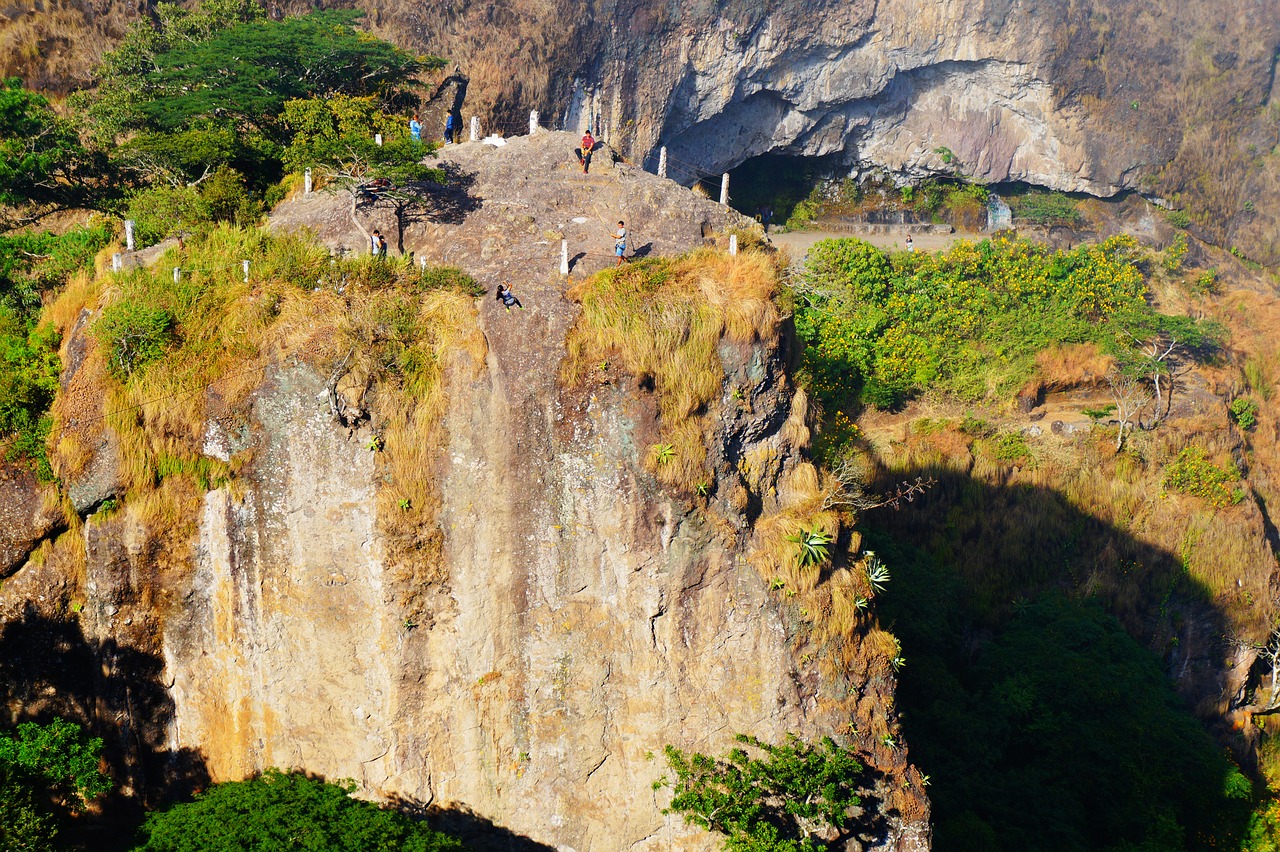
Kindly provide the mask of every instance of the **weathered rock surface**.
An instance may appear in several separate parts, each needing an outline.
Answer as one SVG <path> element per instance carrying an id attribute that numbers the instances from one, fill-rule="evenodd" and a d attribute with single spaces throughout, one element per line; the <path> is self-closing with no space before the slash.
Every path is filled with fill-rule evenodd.
<path id="1" fill-rule="evenodd" d="M 661 811 L 665 795 L 653 790 L 666 744 L 720 754 L 740 731 L 778 742 L 788 734 L 850 738 L 869 768 L 864 799 L 875 818 L 863 848 L 928 849 L 928 806 L 904 751 L 851 731 L 895 724 L 892 674 L 837 681 L 800 648 L 802 626 L 745 560 L 753 513 L 714 495 L 715 513 L 662 488 L 640 461 L 659 433 L 653 395 L 615 366 L 580 387 L 562 387 L 557 375 L 576 310 L 557 271 L 560 232 L 584 247 L 573 277 L 612 262 L 607 228 L 621 218 L 654 254 L 698 246 L 709 231 L 743 223 L 737 214 L 635 168 L 605 162 L 583 177 L 565 135 L 544 134 L 502 148 L 460 145 L 444 157 L 468 179 L 465 200 L 406 229 L 405 247 L 462 267 L 487 284 L 512 280 L 525 308 L 509 312 L 491 298 L 480 299 L 477 320 L 488 344 L 484 363 L 453 363 L 438 458 L 440 554 L 403 555 L 388 544 L 375 501 L 381 477 L 368 435 L 333 424 L 320 376 L 303 364 L 281 359 L 236 415 L 237 435 L 210 420 L 205 452 L 244 458 L 233 487 L 172 498 L 186 513 L 161 524 L 133 503 L 85 525 L 84 583 L 64 557 L 23 569 L 0 593 L 0 611 L 19 621 L 37 578 L 61 577 L 58 598 L 41 605 L 50 620 L 81 600 L 87 659 L 135 660 L 153 707 L 149 722 L 96 695 L 117 696 L 123 676 L 88 683 L 80 707 L 104 706 L 113 722 L 145 729 L 119 738 L 124 755 L 133 737 L 147 746 L 130 783 L 147 790 L 201 778 L 236 779 L 270 766 L 298 767 L 332 778 L 354 777 L 367 795 L 479 817 L 559 850 L 712 849 L 718 840 Z M 792 402 L 781 338 L 720 348 L 727 379 L 708 453 L 720 479 L 736 482 L 737 463 L 749 454 L 771 460 L 761 480 L 766 488 L 803 457 L 785 423 Z M 286 204 L 276 226 L 312 224 L 335 247 L 356 234 L 341 199 L 321 195 Z M 730 387 L 750 388 L 748 406 L 732 402 Z"/>
<path id="2" fill-rule="evenodd" d="M 3 465 L 0 469 L 0 578 L 23 563 L 39 541 L 44 538 L 62 522 L 61 512 L 47 506 L 48 489 L 42 487 L 30 469 Z"/>

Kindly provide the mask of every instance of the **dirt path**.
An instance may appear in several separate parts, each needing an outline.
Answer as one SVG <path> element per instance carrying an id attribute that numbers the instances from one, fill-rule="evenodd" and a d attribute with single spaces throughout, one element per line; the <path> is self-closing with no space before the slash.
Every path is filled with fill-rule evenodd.
<path id="1" fill-rule="evenodd" d="M 814 244 L 825 239 L 856 237 L 883 249 L 900 250 L 905 248 L 904 235 L 868 234 L 854 234 L 817 230 L 805 230 L 792 232 L 771 234 L 770 238 L 774 245 L 787 248 L 790 252 L 794 263 L 800 263 Z M 936 251 L 945 249 L 958 240 L 979 240 L 983 238 L 982 234 L 958 233 L 950 234 L 913 234 L 913 241 L 918 251 Z"/>

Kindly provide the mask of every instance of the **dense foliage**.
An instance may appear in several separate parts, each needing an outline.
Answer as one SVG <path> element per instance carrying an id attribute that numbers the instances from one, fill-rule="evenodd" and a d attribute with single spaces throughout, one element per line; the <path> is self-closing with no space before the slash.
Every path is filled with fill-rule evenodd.
<path id="1" fill-rule="evenodd" d="M 96 253 L 108 242 L 112 233 L 101 223 L 73 229 L 60 236 L 45 232 L 21 232 L 0 236 L 0 441 L 6 461 L 24 460 L 43 480 L 52 478 L 44 444 L 50 425 L 47 413 L 56 391 L 61 364 L 58 354 L 60 339 L 52 325 L 37 323 L 43 296 L 60 286 L 71 275 L 90 266 Z"/>
<path id="2" fill-rule="evenodd" d="M 1232 488 L 1240 479 L 1240 472 L 1233 464 L 1225 466 L 1216 464 L 1209 460 L 1203 447 L 1188 447 L 1181 450 L 1177 458 L 1166 467 L 1162 483 L 1163 488 L 1188 494 L 1201 498 L 1214 507 L 1222 507 L 1239 502 L 1245 494 Z"/>
<path id="3" fill-rule="evenodd" d="M 1097 245 L 1083 245 L 1071 251 L 1053 251 L 1029 241 L 998 239 L 977 243 L 960 242 L 941 253 L 887 253 L 857 239 L 827 240 L 814 246 L 798 289 L 797 330 L 806 343 L 805 367 L 821 400 L 839 405 L 859 390 L 863 401 L 888 409 L 914 394 L 932 387 L 967 401 L 1010 395 L 1034 373 L 1036 353 L 1056 344 L 1092 341 L 1112 350 L 1126 346 L 1128 329 L 1153 330 L 1174 319 L 1157 316 L 1145 303 L 1146 285 L 1135 262 L 1136 244 L 1129 237 L 1115 237 Z"/>
<path id="4" fill-rule="evenodd" d="M 909 664 L 900 672 L 898 697 L 913 761 L 930 776 L 937 852 L 1024 850 L 1161 850 L 1236 849 L 1253 802 L 1250 782 L 1234 767 L 1172 690 L 1155 655 L 1135 642 L 1098 604 L 1050 594 L 1035 602 L 1022 601 L 986 641 L 976 642 L 974 605 L 957 573 L 927 551 L 873 534 L 872 542 L 897 569 L 897 591 L 882 603 L 882 613 L 893 621 Z"/>
<path id="5" fill-rule="evenodd" d="M 246 850 L 306 850 L 318 852 L 435 852 L 463 849 L 458 841 L 400 813 L 351 796 L 357 787 L 351 782 L 331 783 L 304 775 L 268 770 L 263 776 L 250 780 L 215 785 L 194 800 L 150 815 L 143 828 L 143 839 L 136 852 L 242 852 Z"/>
<path id="6" fill-rule="evenodd" d="M 70 123 L 56 116 L 43 96 L 24 89 L 19 79 L 0 79 L 0 208 L 65 199 L 69 194 L 69 184 L 85 157 L 85 152 Z"/>
<path id="7" fill-rule="evenodd" d="M 54 841 L 63 818 L 111 789 L 111 781 L 98 769 L 102 745 L 101 739 L 86 737 L 78 725 L 56 718 L 50 724 L 22 723 L 13 730 L 0 732 L 0 847 L 13 852 L 45 852 L 54 848 Z"/>
<path id="8" fill-rule="evenodd" d="M 683 814 L 689 823 L 725 835 L 725 848 L 731 852 L 813 852 L 846 837 L 853 822 L 849 811 L 861 803 L 855 789 L 862 770 L 853 753 L 826 737 L 816 746 L 791 737 L 783 745 L 773 745 L 742 734 L 735 738 L 740 743 L 721 760 L 697 753 L 689 755 L 670 745 L 666 749 L 666 759 L 674 774 L 673 797 L 668 810 Z"/>
<path id="9" fill-rule="evenodd" d="M 421 180 L 439 179 L 438 173 L 419 164 L 433 148 L 407 144 L 403 113 L 418 103 L 419 74 L 444 65 L 438 57 L 413 55 L 357 29 L 359 12 L 329 10 L 269 21 L 259 0 L 204 0 L 194 7 L 159 2 L 155 16 L 135 22 L 118 46 L 104 55 L 95 89 L 74 93 L 68 102 L 79 123 L 58 117 L 46 99 L 12 79 L 0 82 L 0 213 L 38 215 L 54 207 L 74 204 L 122 214 L 139 222 L 137 237 L 144 246 L 174 233 L 190 233 L 211 223 L 257 224 L 266 201 L 279 201 L 286 158 L 289 168 L 330 167 L 336 160 L 378 163 L 380 169 L 363 169 L 361 175 Z M 317 116 L 329 118 L 330 132 L 315 134 Z M 390 142 L 383 150 L 373 143 L 377 132 Z M 287 104 L 296 105 L 286 119 Z"/>

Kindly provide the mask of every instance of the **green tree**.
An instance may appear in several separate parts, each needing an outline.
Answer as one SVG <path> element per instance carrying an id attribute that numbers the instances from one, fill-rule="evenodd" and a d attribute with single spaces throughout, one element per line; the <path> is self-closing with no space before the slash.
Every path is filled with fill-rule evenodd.
<path id="1" fill-rule="evenodd" d="M 400 813 L 350 796 L 356 788 L 353 782 L 330 783 L 298 773 L 269 770 L 257 779 L 215 785 L 189 803 L 180 804 L 149 816 L 142 830 L 144 841 L 134 852 L 242 852 L 249 849 L 270 852 L 305 849 L 311 852 L 441 852 L 464 848 L 456 839 L 434 831 Z"/>
<path id="2" fill-rule="evenodd" d="M 69 197 L 72 183 L 78 178 L 77 169 L 86 154 L 68 123 L 56 116 L 43 96 L 25 89 L 18 77 L 0 80 L 0 207 L 16 207 L 34 203 L 62 202 Z"/>
<path id="3" fill-rule="evenodd" d="M 398 248 L 403 251 L 403 230 L 407 212 L 420 202 L 427 186 L 446 182 L 446 173 L 441 169 L 428 166 L 422 160 L 437 149 L 435 144 L 418 142 L 403 134 L 403 129 L 389 127 L 375 99 L 368 97 L 347 97 L 339 95 L 331 98 L 294 99 L 285 104 L 282 119 L 293 140 L 285 150 L 283 160 L 286 168 L 296 172 L 310 166 L 318 168 L 332 191 L 345 193 L 349 200 L 349 216 L 354 225 L 368 237 L 368 233 L 356 214 L 363 200 L 391 204 L 398 223 Z M 371 193 L 370 181 L 384 178 L 390 185 Z M 377 145 L 373 136 L 381 131 L 387 135 L 383 145 Z"/>
<path id="4" fill-rule="evenodd" d="M 84 736 L 79 725 L 59 719 L 48 724 L 22 723 L 15 730 L 0 732 L 0 847 L 15 852 L 46 852 L 53 849 L 61 814 L 75 811 L 112 789 L 110 779 L 99 771 L 102 740 Z"/>
<path id="5" fill-rule="evenodd" d="M 141 24 L 103 64 L 100 92 L 94 97 L 91 112 L 106 137 L 130 129 L 175 132 L 195 126 L 200 121 L 229 122 L 239 130 L 253 129 L 276 141 L 284 142 L 277 120 L 287 100 L 336 94 L 375 95 L 387 101 L 403 100 L 417 73 L 442 66 L 444 61 L 434 57 L 419 57 L 355 30 L 359 11 L 320 11 L 279 21 L 262 20 L 255 5 L 236 3 L 204 4 L 193 14 L 166 8 L 159 27 L 149 32 Z M 203 22 L 219 22 L 223 26 L 205 26 Z M 202 23 L 194 26 L 192 14 Z"/>
<path id="6" fill-rule="evenodd" d="M 744 747 L 735 747 L 721 760 L 697 753 L 689 755 L 668 744 L 664 752 L 675 777 L 670 811 L 681 812 L 689 823 L 725 835 L 725 848 L 731 852 L 808 852 L 827 848 L 849 837 L 854 823 L 849 811 L 861 803 L 855 788 L 863 768 L 852 753 L 826 737 L 817 745 L 810 745 L 792 736 L 783 745 L 772 745 L 742 734 L 735 738 Z"/>

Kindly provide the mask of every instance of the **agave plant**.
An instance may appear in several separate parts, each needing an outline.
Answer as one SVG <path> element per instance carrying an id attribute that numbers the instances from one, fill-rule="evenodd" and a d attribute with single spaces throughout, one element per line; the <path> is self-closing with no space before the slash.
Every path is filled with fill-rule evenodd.
<path id="1" fill-rule="evenodd" d="M 668 443 L 662 443 L 654 445 L 654 456 L 655 460 L 658 465 L 666 465 L 675 459 L 675 450 L 673 445 Z"/>
<path id="2" fill-rule="evenodd" d="M 818 564 L 826 561 L 829 555 L 829 547 L 834 540 L 832 536 L 824 531 L 817 529 L 806 529 L 802 528 L 794 534 L 784 538 L 797 546 L 797 562 L 802 567 Z"/>
<path id="3" fill-rule="evenodd" d="M 868 582 L 875 593 L 883 592 L 890 579 L 889 569 L 869 550 L 866 554 L 865 569 Z"/>

